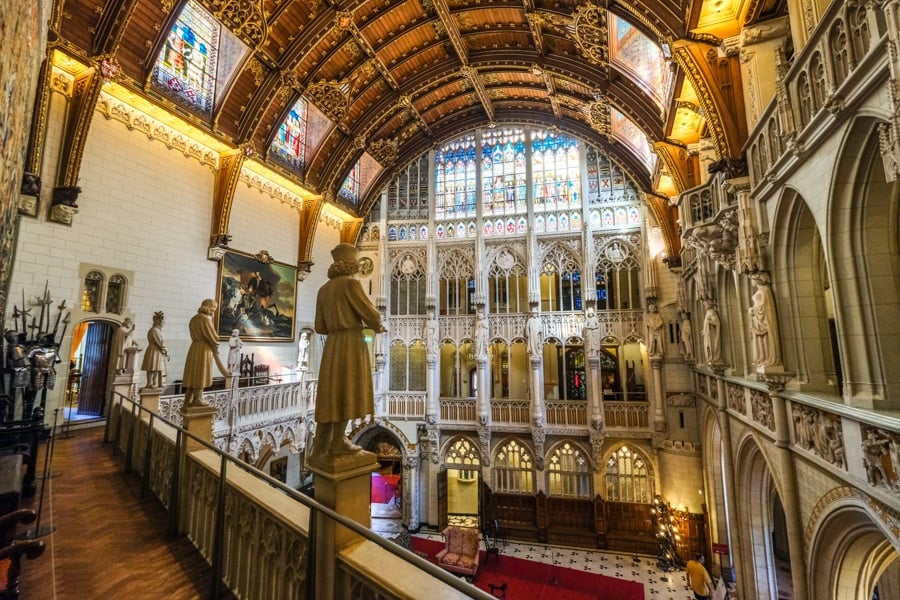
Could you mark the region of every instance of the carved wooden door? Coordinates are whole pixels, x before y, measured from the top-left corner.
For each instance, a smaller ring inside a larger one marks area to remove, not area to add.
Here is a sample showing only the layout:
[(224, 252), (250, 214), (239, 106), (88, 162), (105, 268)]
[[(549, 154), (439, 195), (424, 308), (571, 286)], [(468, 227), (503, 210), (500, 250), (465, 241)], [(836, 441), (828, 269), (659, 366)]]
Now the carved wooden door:
[(110, 345), (113, 332), (113, 326), (106, 322), (96, 321), (90, 323), (85, 335), (81, 384), (78, 399), (78, 415), (102, 416), (108, 385)]
[(439, 531), (443, 531), (448, 524), (448, 474), (446, 469), (441, 469), (437, 477), (438, 520), (438, 527)]

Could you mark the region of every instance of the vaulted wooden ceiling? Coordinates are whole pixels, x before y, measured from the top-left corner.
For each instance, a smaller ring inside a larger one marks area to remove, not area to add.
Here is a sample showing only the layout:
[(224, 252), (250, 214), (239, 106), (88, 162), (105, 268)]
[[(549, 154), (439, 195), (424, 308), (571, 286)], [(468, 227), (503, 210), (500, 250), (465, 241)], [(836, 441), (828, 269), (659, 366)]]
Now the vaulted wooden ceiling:
[[(234, 147), (251, 150), (264, 161), (270, 142), (287, 112), (302, 94), (335, 122), (297, 181), (315, 193), (334, 193), (362, 153), (367, 151), (385, 168), (379, 181), (369, 189), (377, 191), (397, 169), (426, 150), (476, 127), (514, 123), (537, 124), (573, 134), (606, 149), (651, 193), (654, 176), (626, 145), (614, 143), (590, 109), (599, 101), (627, 115), (653, 143), (681, 144), (671, 137), (676, 99), (686, 81), (679, 61), (699, 59), (720, 41), (709, 29), (695, 30), (704, 8), (702, 0), (377, 0), (197, 0), (251, 49), (209, 117), (193, 114), (154, 93), (149, 83), (154, 63), (184, 0), (66, 0), (59, 2), (51, 26), (51, 43), (87, 63), (109, 60), (121, 69), (120, 83), (162, 105)], [(609, 13), (620, 16), (652, 40), (670, 49), (687, 44), (700, 48), (694, 52), (674, 52), (675, 86), (662, 108), (633, 77), (610, 60)], [(737, 11), (738, 25), (782, 11), (783, 0), (715, 0)], [(719, 134), (731, 138), (719, 148), (720, 160), (737, 158), (743, 141), (738, 130)], [(691, 90), (700, 97), (698, 113), (708, 112), (717, 97), (705, 90)], [(374, 200), (372, 193), (356, 207), (364, 213)], [(698, 69), (688, 83), (697, 88)], [(729, 110), (724, 101), (713, 109)], [(678, 169), (677, 161), (669, 161), (668, 168)]]

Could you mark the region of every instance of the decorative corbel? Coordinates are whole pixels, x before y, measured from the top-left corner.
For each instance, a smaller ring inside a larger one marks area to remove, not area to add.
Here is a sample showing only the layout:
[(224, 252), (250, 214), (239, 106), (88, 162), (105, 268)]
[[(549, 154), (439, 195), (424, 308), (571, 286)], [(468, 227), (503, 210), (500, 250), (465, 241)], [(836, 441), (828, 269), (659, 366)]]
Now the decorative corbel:
[(228, 234), (231, 210), (235, 191), (244, 160), (252, 154), (252, 150), (247, 148), (227, 150), (219, 155), (219, 165), (215, 175), (213, 207), (213, 211), (210, 235), (210, 249), (226, 247), (230, 238)]
[(299, 227), (297, 264), (298, 268), (298, 278), (301, 282), (311, 272), (311, 268), (314, 263), (311, 259), (316, 227), (325, 203), (323, 196), (319, 196), (304, 200), (303, 205), (299, 211), (298, 227)]

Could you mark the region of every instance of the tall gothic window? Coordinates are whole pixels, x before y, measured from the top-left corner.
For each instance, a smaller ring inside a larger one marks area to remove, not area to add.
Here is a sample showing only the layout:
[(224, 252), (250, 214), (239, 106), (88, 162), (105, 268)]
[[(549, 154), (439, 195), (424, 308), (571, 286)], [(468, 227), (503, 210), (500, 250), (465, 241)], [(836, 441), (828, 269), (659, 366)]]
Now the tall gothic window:
[(628, 446), (624, 445), (610, 455), (606, 464), (606, 497), (607, 501), (648, 503), (653, 499), (653, 485), (649, 469), (643, 457)]
[(591, 495), (591, 471), (590, 466), (581, 451), (567, 442), (553, 451), (548, 459), (548, 489), (551, 496), (589, 499)]
[(518, 257), (506, 249), (500, 252), (491, 265), (488, 272), (488, 291), (490, 312), (496, 314), (523, 313), (528, 311), (527, 290), (527, 271)]
[(451, 315), (474, 314), (475, 310), (474, 299), (475, 286), (474, 271), (474, 265), (471, 257), (466, 256), (462, 250), (453, 249), (444, 260), (441, 271), (439, 286), (440, 315)]
[(424, 342), (416, 339), (408, 348), (399, 340), (395, 340), (390, 346), (390, 377), (389, 382), (391, 391), (426, 391), (426, 352)]
[(393, 391), (406, 391), (407, 350), (406, 345), (400, 340), (395, 340), (390, 344), (389, 365), (389, 389)]
[(532, 173), (533, 195), (535, 211), (549, 211), (564, 210), (581, 206), (580, 162), (579, 141), (573, 138), (537, 131), (532, 133)]
[(467, 217), (474, 217), (476, 213), (476, 178), (477, 160), (474, 135), (469, 135), (442, 148), (436, 152), (435, 161), (436, 172), (435, 214), (437, 220)]
[(580, 266), (574, 253), (570, 250), (560, 245), (555, 245), (547, 252), (540, 276), (541, 298), (541, 309), (545, 311), (554, 312), (582, 310), (582, 287)]
[(848, 42), (843, 20), (839, 20), (833, 25), (830, 35), (830, 43), (832, 52), (834, 67), (834, 72), (836, 85), (840, 85), (846, 78), (850, 70), (850, 62)]
[(482, 136), (482, 196), (484, 216), (522, 214), (527, 213), (526, 192), (526, 163), (524, 130), (519, 129), (487, 130)]
[(594, 272), (598, 309), (621, 310), (641, 308), (640, 277), (640, 265), (634, 248), (620, 240), (614, 238), (599, 250), (597, 265)]
[(412, 254), (405, 254), (397, 261), (391, 274), (391, 287), (390, 312), (391, 316), (414, 315), (420, 315), (425, 314), (426, 277), (424, 268)]
[(387, 219), (393, 219), (428, 218), (428, 173), (429, 163), (426, 155), (422, 155), (418, 160), (414, 161), (401, 171), (397, 178), (390, 183), (387, 188)]
[(339, 194), (340, 197), (354, 205), (358, 203), (360, 195), (360, 164), (358, 160), (345, 179), (340, 189)]
[(106, 312), (116, 314), (121, 314), (124, 307), (125, 297), (125, 291), (126, 281), (124, 276), (120, 274), (115, 274), (110, 277), (107, 287), (106, 304)]
[(532, 494), (534, 490), (534, 469), (533, 460), (529, 450), (521, 445), (515, 440), (511, 440), (502, 446), (498, 451), (493, 463), (492, 474), (493, 492), (498, 493), (509, 493)]

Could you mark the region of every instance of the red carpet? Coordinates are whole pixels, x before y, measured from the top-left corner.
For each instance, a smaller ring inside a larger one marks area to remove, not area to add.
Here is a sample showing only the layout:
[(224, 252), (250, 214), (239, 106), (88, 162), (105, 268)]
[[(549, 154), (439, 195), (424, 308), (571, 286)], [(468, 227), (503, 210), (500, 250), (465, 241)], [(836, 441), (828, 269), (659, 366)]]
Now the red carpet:
[[(492, 557), (486, 565), (486, 553), (481, 550), (480, 565), (475, 585), (488, 592), (490, 584), (508, 583), (506, 598), (515, 600), (644, 600), (643, 584), (553, 565), (531, 561), (501, 554), (499, 560)], [(425, 555), (431, 560), (444, 546), (443, 542), (411, 537), (412, 550)]]

